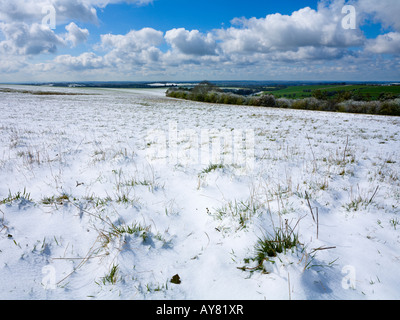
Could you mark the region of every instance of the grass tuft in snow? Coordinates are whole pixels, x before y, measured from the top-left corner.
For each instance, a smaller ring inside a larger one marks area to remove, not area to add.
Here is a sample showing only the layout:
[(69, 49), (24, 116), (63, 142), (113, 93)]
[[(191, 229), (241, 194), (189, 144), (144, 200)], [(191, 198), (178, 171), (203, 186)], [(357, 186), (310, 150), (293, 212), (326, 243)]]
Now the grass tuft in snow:
[(44, 197), (41, 202), (44, 205), (61, 205), (61, 206), (69, 202), (70, 201), (70, 197), (68, 194), (64, 193), (59, 196)]
[(287, 221), (285, 221), (285, 226), (274, 227), (272, 234), (264, 235), (261, 239), (260, 237), (255, 245), (254, 252), (255, 256), (251, 258), (244, 259), (244, 262), (248, 264), (252, 262), (256, 262), (258, 264), (254, 267), (247, 267), (245, 266), (238, 268), (244, 271), (261, 271), (264, 273), (269, 273), (264, 267), (264, 262), (267, 261), (273, 262), (272, 258), (276, 257), (280, 254), (286, 254), (290, 250), (297, 247), (300, 243), (298, 234), (288, 225)]
[(199, 176), (209, 173), (218, 169), (223, 169), (226, 167), (222, 164), (210, 164), (209, 166), (204, 169), (200, 172)]
[(113, 264), (108, 274), (101, 278), (103, 285), (110, 284), (114, 285), (115, 284), (117, 283), (118, 279), (118, 265)]
[[(251, 200), (241, 201), (234, 200), (229, 202), (225, 205), (216, 209), (213, 214), (208, 210), (208, 214), (213, 216), (217, 220), (225, 222), (227, 220), (231, 221), (234, 227), (235, 232), (246, 228), (248, 224), (254, 216), (258, 215), (261, 208), (259, 204)], [(228, 226), (221, 226), (221, 230), (222, 229), (226, 231), (231, 228)]]
[(367, 208), (373, 201), (379, 189), (379, 185), (375, 190), (367, 193), (360, 191), (360, 189), (358, 186), (358, 195), (354, 197), (353, 194), (352, 189), (351, 187), (350, 194), (350, 202), (347, 203), (343, 205), (346, 211), (350, 212), (351, 211), (357, 211), (361, 209), (367, 209)]
[(255, 250), (257, 254), (257, 261), (260, 263), (268, 257), (276, 257), (277, 254), (284, 253), (291, 248), (295, 247), (299, 244), (298, 235), (292, 232), (288, 233), (289, 232), (283, 230), (279, 228), (274, 230), (274, 236), (267, 236), (258, 240)]
[(34, 202), (33, 201), (30, 195), (31, 194), (26, 191), (26, 188), (24, 188), (23, 192), (18, 191), (17, 193), (13, 194), (12, 195), (11, 190), (9, 190), (9, 194), (7, 197), (0, 201), (0, 205), (3, 204), (10, 204), (15, 201), (32, 202)]
[(116, 237), (121, 237), (125, 235), (133, 235), (136, 237), (141, 238), (144, 244), (153, 243), (153, 239), (161, 242), (163, 248), (169, 248), (171, 245), (171, 241), (166, 240), (164, 236), (159, 232), (154, 234), (150, 225), (149, 226), (145, 226), (139, 223), (135, 223), (130, 226), (128, 225), (123, 225), (117, 226), (113, 224), (110, 232), (107, 238)]

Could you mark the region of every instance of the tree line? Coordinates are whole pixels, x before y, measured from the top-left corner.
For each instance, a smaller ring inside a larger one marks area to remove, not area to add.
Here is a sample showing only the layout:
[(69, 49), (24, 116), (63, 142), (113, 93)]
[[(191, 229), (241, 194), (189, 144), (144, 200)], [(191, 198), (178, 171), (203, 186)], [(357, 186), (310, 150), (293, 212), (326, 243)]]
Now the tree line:
[(180, 88), (174, 87), (167, 90), (166, 95), (169, 97), (209, 103), (243, 105), (264, 107), (283, 108), (324, 111), (358, 113), (396, 116), (400, 116), (400, 98), (383, 94), (381, 99), (374, 101), (368, 101), (361, 99), (356, 99), (350, 94), (339, 95), (337, 99), (330, 99), (320, 91), (316, 90), (311, 97), (299, 99), (276, 98), (274, 95), (261, 93), (257, 94), (243, 95), (231, 92), (225, 92), (215, 85), (207, 81), (204, 81), (192, 88)]

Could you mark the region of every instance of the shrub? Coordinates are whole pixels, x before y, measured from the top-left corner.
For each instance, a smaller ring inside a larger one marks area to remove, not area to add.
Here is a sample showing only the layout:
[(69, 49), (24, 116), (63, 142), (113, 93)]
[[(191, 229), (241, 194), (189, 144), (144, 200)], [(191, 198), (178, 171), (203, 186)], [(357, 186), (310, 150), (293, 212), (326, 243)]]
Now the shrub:
[(188, 97), (188, 91), (180, 89), (175, 88), (171, 88), (167, 90), (166, 95), (166, 96), (181, 99), (187, 99)]
[(214, 91), (210, 92), (205, 95), (204, 101), (207, 102), (212, 103), (216, 103), (218, 100), (218, 93)]
[(261, 106), (261, 101), (258, 97), (252, 96), (254, 97), (249, 97), (247, 100), (247, 105), (254, 106)]
[(292, 105), (292, 108), (295, 109), (307, 109), (307, 103), (305, 99), (301, 99), (303, 100), (295, 100)]
[(396, 116), (400, 116), (400, 99), (398, 99), (394, 100), (386, 101), (382, 102), (379, 112), (379, 114), (384, 115)]
[(284, 98), (280, 98), (276, 100), (276, 107), (281, 108), (292, 108), (292, 103), (293, 105), (294, 100)]
[(272, 95), (262, 95), (260, 98), (260, 105), (266, 107), (276, 107), (276, 101), (274, 96)]

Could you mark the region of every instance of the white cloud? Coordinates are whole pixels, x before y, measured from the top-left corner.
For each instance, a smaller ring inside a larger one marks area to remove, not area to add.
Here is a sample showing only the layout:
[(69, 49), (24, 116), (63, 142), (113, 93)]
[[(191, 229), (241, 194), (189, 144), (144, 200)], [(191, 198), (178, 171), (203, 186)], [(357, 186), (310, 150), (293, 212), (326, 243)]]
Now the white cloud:
[(400, 0), (386, 0), (382, 1), (370, 0), (355, 0), (354, 3), (356, 9), (363, 19), (372, 18), (375, 22), (383, 24), (386, 28), (392, 28), (397, 31), (400, 31), (400, 21), (399, 17), (400, 11)]
[(132, 30), (125, 35), (117, 35), (109, 34), (101, 35), (101, 46), (105, 49), (110, 49), (119, 51), (123, 53), (136, 52), (140, 51), (147, 48), (160, 45), (163, 41), (163, 33), (152, 28), (144, 28), (140, 30)]
[(64, 67), (68, 70), (73, 70), (77, 71), (89, 69), (100, 69), (105, 67), (106, 65), (103, 57), (100, 57), (95, 54), (91, 52), (86, 52), (76, 57), (69, 55), (61, 55), (55, 58), (53, 61), (54, 66), (60, 67), (60, 66)]
[(208, 55), (215, 55), (217, 46), (215, 41), (210, 33), (205, 35), (196, 30), (189, 31), (183, 28), (173, 29), (166, 32), (165, 37), (167, 43), (171, 45), (173, 49), (177, 50), (183, 54), (199, 56)]
[(42, 10), (49, 6), (53, 6), (56, 13), (56, 24), (59, 25), (67, 23), (73, 20), (77, 21), (97, 24), (98, 22), (97, 12), (96, 8), (105, 8), (108, 4), (126, 3), (140, 5), (146, 5), (152, 3), (154, 0), (0, 0), (0, 21), (11, 23), (18, 22), (22, 22), (30, 24), (36, 23), (40, 23), (47, 13)]
[(43, 12), (43, 9), (50, 6), (54, 7), (56, 12), (55, 21), (57, 25), (69, 22), (71, 20), (75, 20), (85, 22), (96, 23), (98, 22), (96, 9), (91, 5), (82, 0), (16, 0), (10, 1), (4, 0), (0, 0), (0, 20), (10, 23), (21, 22), (29, 24), (37, 24), (41, 23), (43, 18), (47, 15), (47, 12)]
[(343, 58), (347, 54), (345, 50), (340, 49), (336, 48), (324, 47), (316, 47), (311, 46), (307, 47), (301, 47), (296, 50), (293, 50), (281, 52), (275, 52), (268, 54), (267, 59), (275, 60), (280, 61), (292, 62), (299, 61), (308, 62), (312, 61), (312, 62), (328, 60), (337, 60)]
[(40, 24), (36, 24), (28, 25), (24, 23), (0, 23), (0, 30), (5, 35), (5, 40), (0, 41), (1, 53), (5, 54), (28, 55), (35, 55), (43, 53), (55, 53), (57, 50), (57, 46), (62, 45), (65, 43), (63, 38), (57, 35), (47, 26)]
[(0, 54), (17, 55), (36, 55), (50, 53), (55, 54), (59, 46), (65, 47), (68, 43), (73, 47), (82, 42), (86, 41), (89, 35), (89, 30), (79, 28), (75, 23), (71, 23), (65, 27), (67, 33), (62, 35), (58, 35), (46, 25), (38, 24), (36, 23), (29, 25), (25, 23), (17, 22), (15, 23), (0, 23), (0, 30), (4, 36), (4, 40), (0, 41)]
[(400, 33), (398, 32), (391, 32), (383, 35), (379, 35), (376, 39), (369, 40), (367, 46), (366, 45), (366, 50), (373, 53), (382, 54), (396, 54), (400, 55)]
[(234, 27), (218, 30), (218, 37), (221, 41), (224, 52), (246, 54), (257, 52), (267, 53), (270, 52), (284, 52), (296, 50), (303, 47), (330, 48), (341, 48), (360, 45), (364, 42), (364, 38), (359, 30), (344, 30), (341, 26), (341, 12), (337, 6), (332, 7), (319, 6), (318, 11), (307, 7), (294, 12), (290, 15), (272, 14), (268, 15), (264, 18), (236, 19), (232, 21), (235, 25), (240, 23), (241, 27)]
[(162, 32), (151, 28), (144, 28), (140, 30), (133, 30), (124, 35), (117, 35), (107, 34), (101, 36), (101, 41), (100, 48), (107, 51), (104, 57), (107, 64), (121, 69), (126, 70), (133, 66), (150, 64), (154, 64), (158, 60), (162, 53), (158, 47), (164, 41)]
[(66, 35), (65, 40), (70, 43), (71, 43), (72, 47), (74, 47), (78, 44), (84, 42), (86, 42), (89, 36), (89, 31), (86, 29), (82, 29), (77, 26), (73, 21), (64, 28), (66, 29), (68, 33)]
[[(3, 56), (0, 56), (0, 73), (7, 74), (18, 72), (20, 70), (28, 66), (24, 58), (12, 56), (5, 55), (1, 55)], [(0, 52), (2, 51), (0, 47)]]

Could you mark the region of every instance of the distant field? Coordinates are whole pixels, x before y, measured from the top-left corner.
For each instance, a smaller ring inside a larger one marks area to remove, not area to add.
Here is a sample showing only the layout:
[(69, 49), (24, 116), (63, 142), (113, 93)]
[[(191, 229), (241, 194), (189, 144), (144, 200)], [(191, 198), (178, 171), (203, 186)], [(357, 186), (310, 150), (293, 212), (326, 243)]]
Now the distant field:
[(264, 92), (273, 94), (275, 97), (280, 98), (284, 97), (296, 99), (301, 98), (311, 97), (314, 90), (319, 90), (323, 92), (331, 93), (331, 97), (336, 96), (335, 92), (347, 91), (358, 92), (364, 96), (368, 96), (372, 100), (377, 100), (382, 93), (387, 93), (395, 95), (400, 95), (400, 86), (391, 86), (369, 85), (307, 85), (303, 86), (291, 86), (283, 89), (275, 90), (272, 88)]

